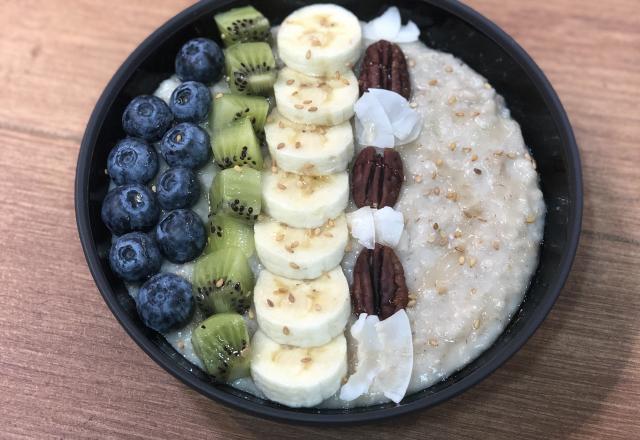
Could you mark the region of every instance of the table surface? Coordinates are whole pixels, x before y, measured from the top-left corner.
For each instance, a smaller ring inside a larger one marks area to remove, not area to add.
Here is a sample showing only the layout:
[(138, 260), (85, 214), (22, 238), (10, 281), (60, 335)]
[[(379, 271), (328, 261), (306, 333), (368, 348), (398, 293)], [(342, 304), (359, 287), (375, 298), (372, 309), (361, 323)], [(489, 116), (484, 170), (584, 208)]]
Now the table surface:
[(585, 186), (585, 206), (582, 238), (573, 271), (561, 296), (547, 320), (525, 347), (495, 374), (465, 394), (438, 407), (384, 423), (350, 428), (319, 428), (289, 426), (248, 416), (207, 400), (160, 369), (123, 331), (103, 302), (87, 268), (76, 230), (73, 200), (73, 181), (79, 144), (89, 115), (100, 93), (121, 62), (150, 32), (188, 5), (190, 0), (54, 0), (2, 0), (0, 19), (0, 76), (3, 87), (0, 104), (0, 205), (3, 211), (0, 225), (0, 438), (239, 438), (400, 438), (638, 438), (640, 434), (640, 219), (640, 73), (640, 23), (637, 0), (557, 0), (543, 3), (533, 0), (473, 0), (469, 2), (518, 40), (549, 76), (571, 117), (582, 155)]

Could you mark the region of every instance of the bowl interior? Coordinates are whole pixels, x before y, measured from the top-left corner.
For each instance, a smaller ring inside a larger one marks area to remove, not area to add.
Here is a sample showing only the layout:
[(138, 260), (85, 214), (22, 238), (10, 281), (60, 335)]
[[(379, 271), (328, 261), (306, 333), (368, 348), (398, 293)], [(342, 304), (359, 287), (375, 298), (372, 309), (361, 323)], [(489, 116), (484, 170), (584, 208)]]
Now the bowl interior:
[[(104, 171), (108, 152), (117, 140), (124, 136), (121, 126), (121, 115), (128, 102), (137, 95), (153, 92), (159, 83), (174, 72), (173, 62), (175, 54), (184, 42), (196, 36), (204, 36), (220, 41), (211, 16), (217, 11), (247, 3), (234, 1), (201, 2), (169, 22), (140, 46), (117, 73), (98, 104), (87, 129), (78, 165), (77, 196), (78, 224), (91, 270), (104, 297), (118, 319), (141, 347), (165, 368), (204, 394), (261, 415), (300, 421), (358, 421), (383, 417), (438, 403), (462, 391), (488, 375), (518, 349), (535, 330), (546, 315), (556, 298), (569, 270), (577, 243), (582, 202), (578, 154), (566, 117), (553, 91), (537, 68), (516, 45), (489, 22), (457, 2), (400, 0), (391, 3), (399, 7), (404, 18), (412, 18), (421, 29), (421, 38), (430, 47), (454, 54), (484, 76), (506, 100), (513, 117), (520, 123), (525, 140), (537, 162), (545, 201), (548, 209), (539, 265), (521, 307), (499, 339), (477, 359), (447, 379), (423, 391), (406, 397), (400, 406), (390, 404), (347, 410), (290, 409), (269, 401), (262, 400), (227, 386), (213, 384), (206, 374), (194, 367), (169, 345), (162, 336), (146, 328), (138, 319), (134, 304), (121, 281), (109, 270), (107, 257), (111, 236), (100, 220), (100, 206), (108, 187), (108, 179)], [(253, 0), (252, 4), (265, 13), (273, 24), (278, 24), (288, 13), (308, 2), (296, 0)], [(335, 2), (350, 8), (361, 20), (368, 20), (381, 13), (390, 4), (377, 0), (361, 1), (348, 0)]]

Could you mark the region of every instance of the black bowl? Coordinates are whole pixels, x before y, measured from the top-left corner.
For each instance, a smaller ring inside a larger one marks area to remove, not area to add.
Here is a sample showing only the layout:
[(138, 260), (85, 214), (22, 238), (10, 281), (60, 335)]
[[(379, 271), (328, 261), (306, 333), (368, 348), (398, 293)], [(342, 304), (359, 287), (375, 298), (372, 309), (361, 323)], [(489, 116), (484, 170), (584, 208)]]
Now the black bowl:
[[(201, 393), (215, 400), (256, 415), (292, 422), (317, 423), (349, 423), (379, 420), (436, 405), (466, 390), (490, 374), (516, 352), (536, 330), (552, 307), (569, 273), (579, 240), (583, 200), (579, 153), (568, 119), (556, 94), (542, 72), (518, 44), (490, 21), (457, 1), (441, 0), (398, 0), (391, 3), (399, 7), (405, 19), (409, 17), (422, 29), (422, 40), (431, 47), (454, 54), (484, 76), (504, 96), (514, 118), (520, 123), (525, 140), (537, 162), (545, 201), (548, 209), (539, 265), (521, 307), (497, 341), (474, 361), (445, 380), (423, 391), (407, 396), (399, 405), (386, 404), (348, 410), (293, 409), (249, 395), (228, 386), (214, 384), (207, 375), (187, 361), (157, 333), (145, 327), (138, 318), (134, 304), (123, 284), (110, 270), (106, 256), (110, 245), (110, 234), (100, 220), (100, 206), (108, 187), (108, 178), (104, 172), (108, 151), (122, 135), (121, 115), (127, 103), (136, 95), (153, 92), (159, 83), (174, 72), (174, 56), (181, 45), (190, 38), (202, 36), (218, 39), (212, 19), (213, 13), (248, 2), (215, 0), (200, 2), (176, 16), (156, 31), (137, 48), (116, 73), (99, 100), (88, 124), (79, 155), (76, 180), (76, 210), (79, 233), (89, 267), (108, 306), (128, 333), (147, 354), (171, 374)], [(252, 4), (267, 14), (272, 23), (278, 23), (293, 10), (309, 2), (298, 0), (253, 0)], [(337, 0), (361, 19), (368, 20), (381, 13), (389, 4), (383, 1)]]

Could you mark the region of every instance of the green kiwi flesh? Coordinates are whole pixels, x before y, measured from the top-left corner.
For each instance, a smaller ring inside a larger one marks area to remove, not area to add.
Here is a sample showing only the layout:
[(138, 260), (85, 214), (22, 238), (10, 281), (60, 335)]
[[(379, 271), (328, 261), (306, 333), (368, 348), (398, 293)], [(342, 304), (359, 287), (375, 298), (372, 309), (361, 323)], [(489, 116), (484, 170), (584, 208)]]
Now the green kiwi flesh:
[(235, 94), (225, 94), (213, 100), (213, 109), (209, 120), (214, 131), (218, 130), (231, 123), (241, 119), (246, 118), (250, 120), (256, 133), (261, 132), (265, 124), (269, 108), (269, 104), (266, 98), (258, 96), (251, 96)]
[(252, 168), (245, 166), (230, 168), (223, 170), (216, 174), (210, 190), (210, 212), (215, 213), (223, 213), (238, 218), (247, 222), (253, 223), (257, 218), (261, 211), (261, 172)]
[(250, 359), (249, 336), (245, 321), (240, 315), (233, 313), (223, 313), (211, 317), (207, 319), (194, 329), (191, 339), (194, 350), (203, 363), (206, 371), (218, 381), (223, 382), (230, 382), (249, 375)]
[(231, 247), (237, 247), (241, 249), (246, 257), (248, 258), (253, 254), (255, 249), (253, 228), (250, 225), (243, 221), (223, 213), (213, 214), (209, 217), (208, 230), (208, 240), (207, 245), (204, 251), (205, 255), (215, 251)]
[(200, 309), (207, 315), (230, 312), (244, 313), (250, 306), (254, 287), (254, 276), (244, 253), (239, 247), (228, 247), (203, 256), (196, 261), (193, 274), (193, 287), (195, 300)]
[(225, 126), (219, 130), (215, 131), (212, 140), (213, 148), (213, 153), (216, 163), (222, 168), (229, 168), (237, 165), (241, 166), (246, 165), (256, 169), (261, 170), (263, 166), (263, 159), (259, 141), (256, 136), (250, 121), (248, 118), (243, 118)]
[(225, 49), (225, 62), (226, 72), (231, 90), (241, 94), (260, 95), (269, 95), (272, 91), (276, 78), (276, 63), (271, 48), (267, 43), (261, 42), (252, 42), (248, 43), (239, 43)]
[(251, 6), (235, 8), (220, 14), (216, 14), (214, 18), (223, 42), (227, 47), (237, 43), (257, 41), (267, 41), (270, 36), (270, 23), (261, 13)]

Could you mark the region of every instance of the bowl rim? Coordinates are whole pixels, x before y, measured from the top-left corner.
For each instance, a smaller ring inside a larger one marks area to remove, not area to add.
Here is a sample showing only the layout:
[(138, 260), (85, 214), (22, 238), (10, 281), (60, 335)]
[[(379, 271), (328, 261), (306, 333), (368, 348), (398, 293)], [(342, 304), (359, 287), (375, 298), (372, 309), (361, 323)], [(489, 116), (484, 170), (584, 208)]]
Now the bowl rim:
[(122, 327), (144, 352), (170, 374), (201, 394), (228, 406), (256, 416), (289, 423), (346, 425), (387, 419), (437, 405), (458, 395), (489, 376), (518, 351), (535, 332), (549, 313), (567, 279), (575, 257), (580, 237), (583, 206), (583, 194), (581, 164), (578, 148), (568, 117), (555, 91), (542, 71), (533, 60), (515, 40), (490, 20), (468, 6), (455, 0), (420, 0), (454, 15), (488, 37), (520, 65), (530, 78), (547, 105), (561, 135), (562, 142), (567, 148), (568, 161), (569, 191), (576, 194), (573, 210), (569, 213), (568, 232), (568, 244), (564, 249), (562, 258), (555, 277), (546, 289), (548, 293), (538, 306), (538, 311), (504, 348), (497, 352), (491, 360), (457, 382), (435, 394), (401, 405), (361, 412), (347, 412), (330, 414), (299, 412), (291, 408), (275, 408), (247, 400), (211, 386), (207, 386), (173, 362), (143, 333), (129, 316), (122, 312), (111, 285), (102, 269), (96, 245), (92, 238), (89, 210), (88, 184), (90, 176), (90, 166), (96, 141), (107, 114), (115, 99), (131, 76), (150, 53), (178, 30), (210, 8), (227, 4), (232, 0), (204, 0), (191, 6), (174, 16), (145, 39), (127, 58), (112, 77), (96, 104), (88, 123), (81, 143), (77, 162), (75, 184), (75, 202), (76, 220), (81, 243), (89, 269), (105, 302)]

